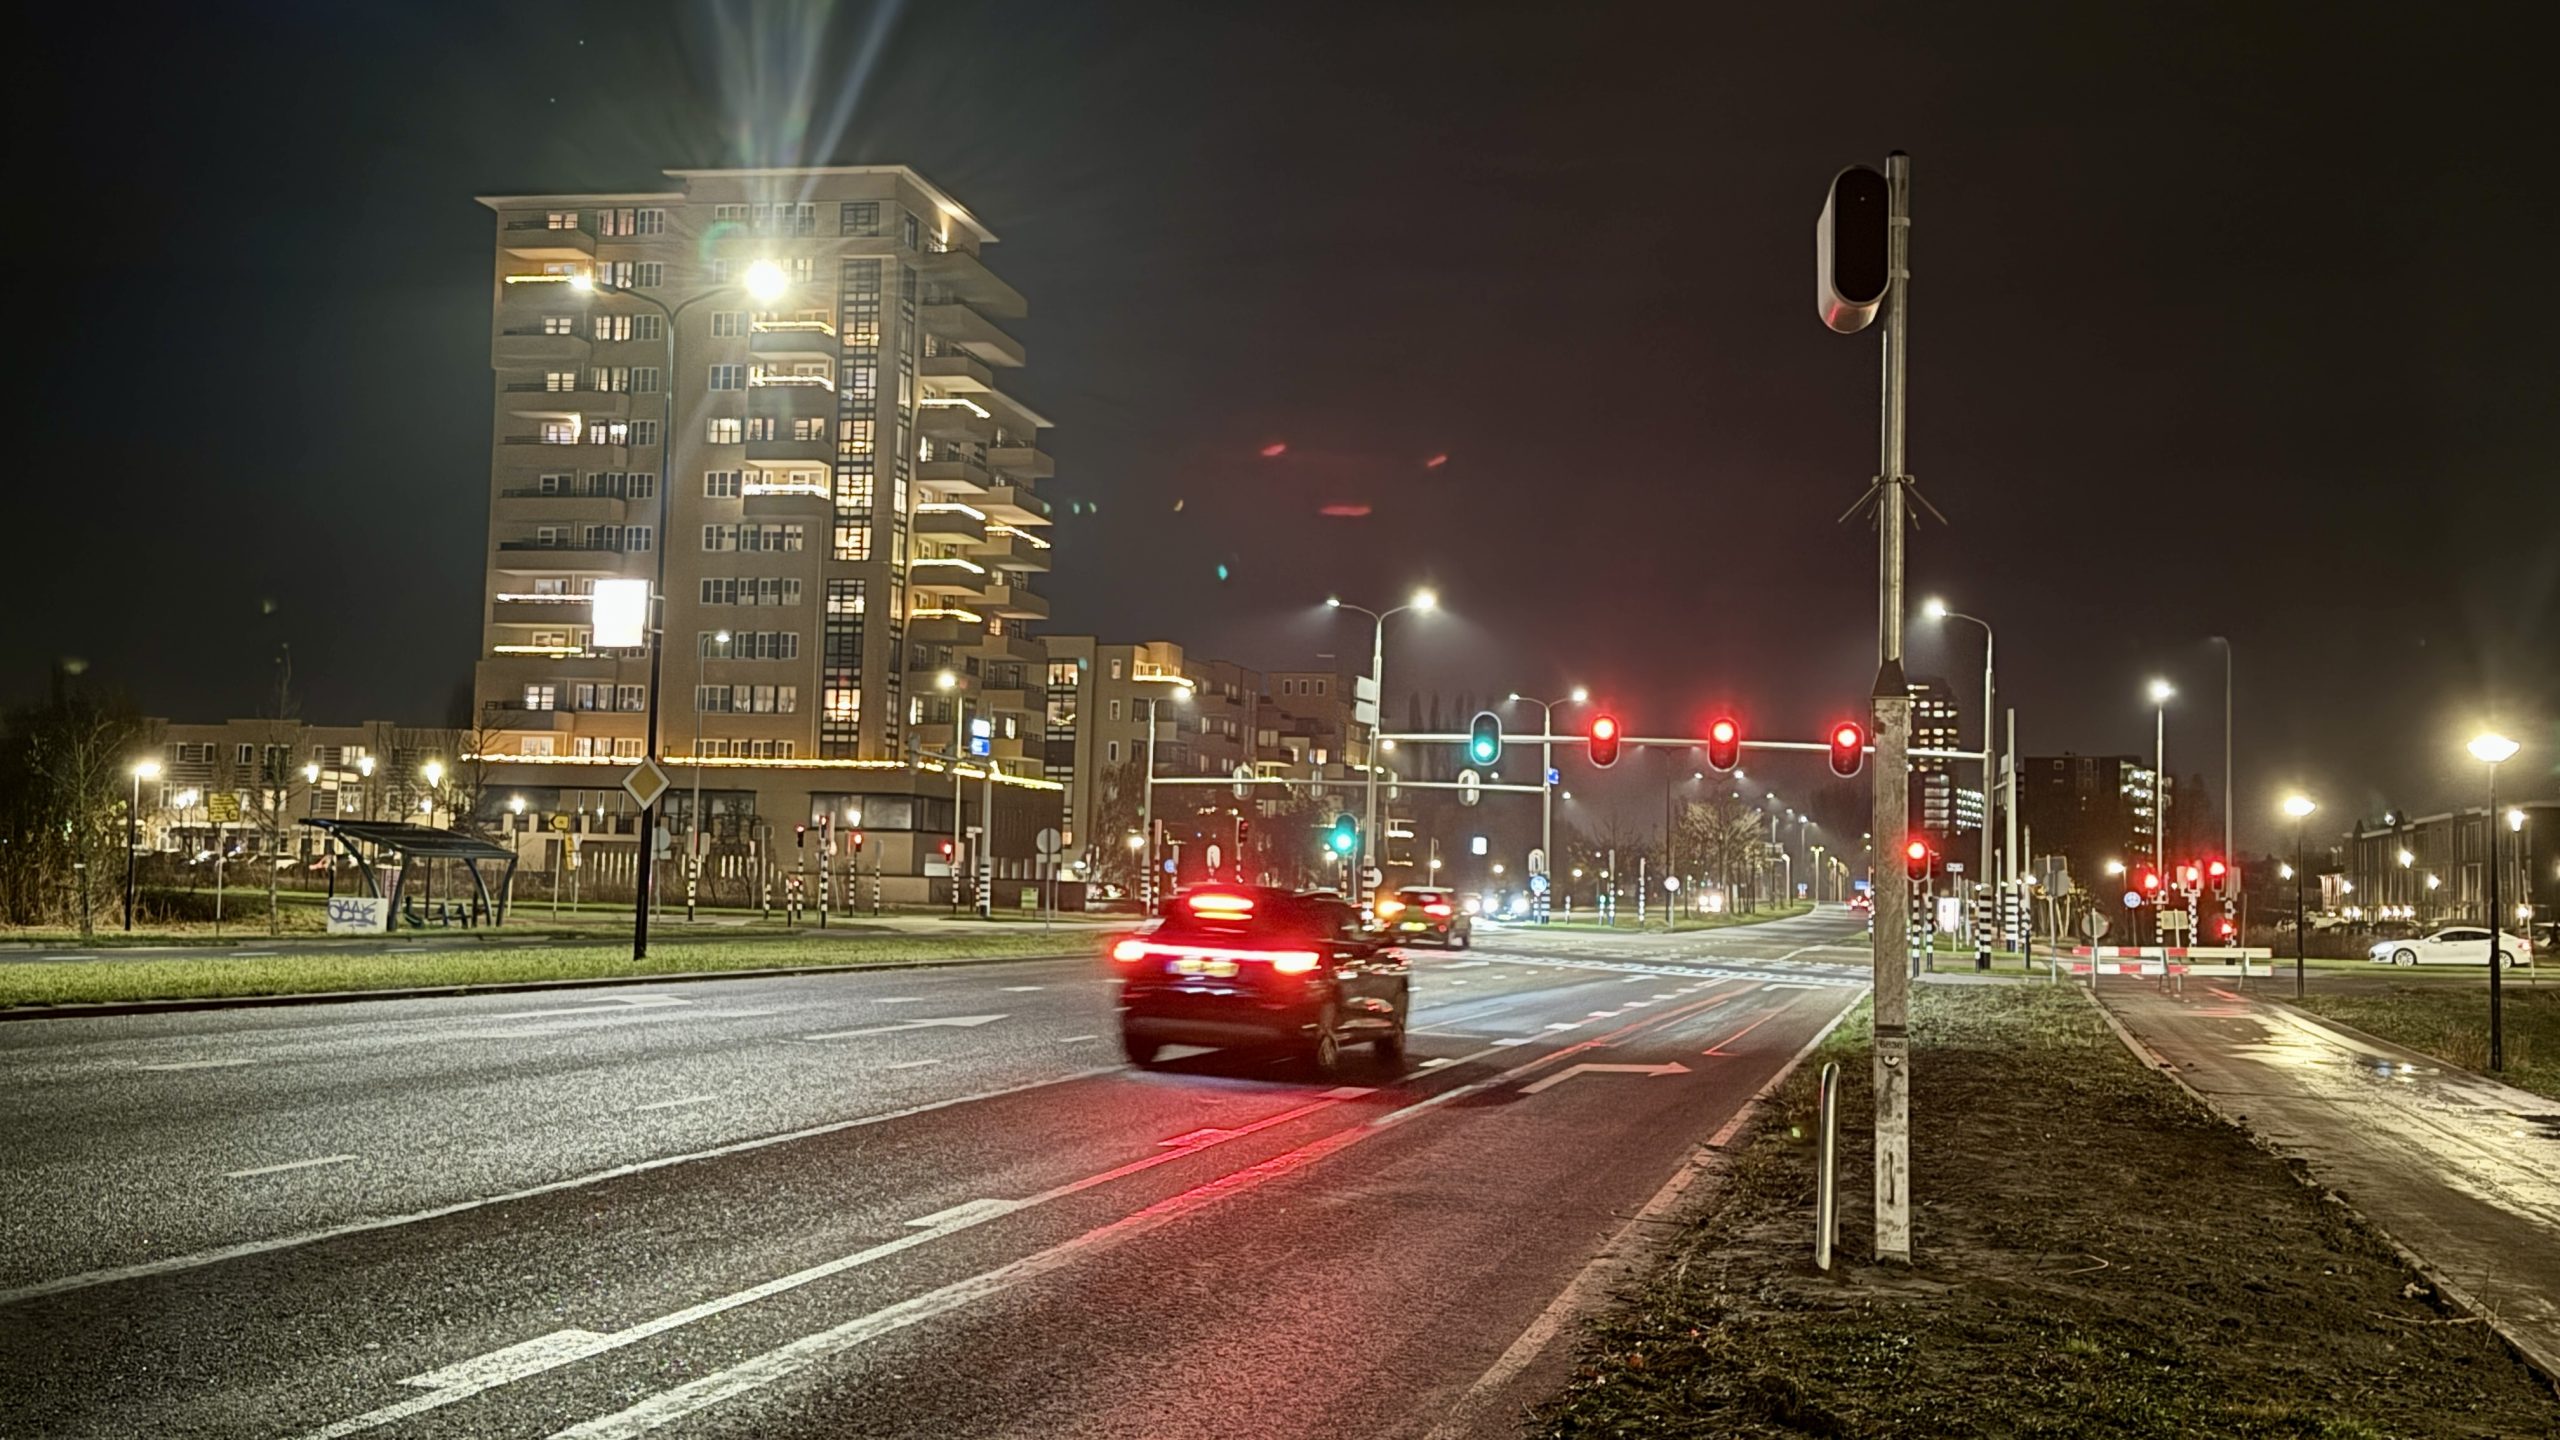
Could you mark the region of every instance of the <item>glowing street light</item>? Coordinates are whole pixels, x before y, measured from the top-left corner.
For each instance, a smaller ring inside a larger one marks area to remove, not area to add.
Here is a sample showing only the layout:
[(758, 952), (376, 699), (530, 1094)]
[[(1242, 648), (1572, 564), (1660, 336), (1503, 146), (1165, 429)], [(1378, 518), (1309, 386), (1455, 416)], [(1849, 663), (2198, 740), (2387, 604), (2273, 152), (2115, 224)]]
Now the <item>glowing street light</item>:
[[(1387, 697), (1383, 682), (1383, 641), (1386, 619), (1407, 610), (1426, 614), (1439, 608), (1436, 591), (1425, 586), (1414, 591), (1406, 604), (1380, 611), (1345, 603), (1336, 595), (1329, 595), (1324, 602), (1329, 609), (1348, 610), (1371, 617), (1374, 625), (1370, 680), (1376, 692), (1377, 721), (1372, 728), (1373, 737), (1382, 730)], [(1380, 769), (1378, 745), (1373, 739), (1366, 765), (1363, 821), (1359, 839), (1361, 851), (1360, 862), (1363, 872), (1377, 863), (1376, 836), (1377, 775)], [(1353, 900), (1359, 900), (1366, 886), (1361, 877), (1355, 877)]]
[(789, 277), (780, 265), (769, 259), (761, 259), (750, 264), (745, 273), (743, 284), (749, 297), (761, 304), (769, 305), (777, 301), (788, 291), (790, 284)]
[[(1535, 704), (1541, 708), (1541, 853), (1551, 868), (1553, 851), (1552, 836), (1552, 808), (1556, 787), (1551, 777), (1555, 775), (1552, 750), (1552, 711), (1559, 703), (1585, 704), (1588, 700), (1588, 689), (1576, 685), (1563, 700), (1552, 700), (1524, 695), (1516, 691), (1509, 693), (1508, 702)], [(1549, 912), (1545, 896), (1542, 892), (1536, 901), (1537, 917), (1540, 923), (1546, 923)]]
[(136, 904), (136, 859), (139, 848), (138, 818), (140, 789), (144, 780), (158, 780), (163, 770), (157, 760), (145, 759), (135, 763), (131, 768), (133, 787), (132, 802), (128, 810), (128, 833), (126, 889), (123, 928), (128, 934), (133, 928)]
[[(2494, 1072), (2503, 1070), (2503, 1044), (2499, 957), (2502, 938), (2499, 892), (2499, 860), (2495, 823), (2483, 823), (2487, 844), (2485, 916), (2488, 922), (2490, 997), (2489, 1068)], [(2521, 748), (2519, 743), (2497, 732), (2484, 732), (2468, 742), (2468, 752), (2488, 767), (2488, 793), (2484, 815), (2493, 816), (2499, 812), (2496, 800), (2496, 766), (2513, 758)]]

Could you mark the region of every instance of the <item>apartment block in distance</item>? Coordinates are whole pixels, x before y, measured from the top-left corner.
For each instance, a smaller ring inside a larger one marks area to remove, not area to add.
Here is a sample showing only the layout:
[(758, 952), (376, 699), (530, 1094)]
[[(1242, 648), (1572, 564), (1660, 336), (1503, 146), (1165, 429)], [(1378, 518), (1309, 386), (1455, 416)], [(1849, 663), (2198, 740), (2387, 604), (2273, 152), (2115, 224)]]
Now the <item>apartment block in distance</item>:
[[(1031, 629), (1047, 616), (1050, 510), (1037, 489), (1054, 472), (1038, 438), (1049, 422), (1009, 393), (1024, 347), (1004, 329), (1027, 305), (981, 258), (996, 237), (960, 203), (905, 166), (665, 171), (668, 185), (645, 192), (481, 197), (496, 218), (491, 284), (494, 417), (483, 648), (475, 683), (479, 729), (516, 797), (553, 816), (628, 803), (618, 785), (647, 747), (648, 651), (595, 645), (589, 600), (598, 579), (664, 579), (659, 755), (676, 784), (664, 807), (679, 845), (700, 826), (721, 874), (794, 839), (797, 824), (860, 825), (891, 901), (945, 894), (952, 868), (941, 845), (984, 824), (974, 761), (957, 803), (946, 762), (962, 720), (987, 722), (995, 771), (992, 870), (998, 881), (1030, 878), (1036, 830), (1059, 823), (1059, 786), (1040, 773), (1047, 655)], [(631, 857), (628, 846), (598, 856), (605, 881)]]

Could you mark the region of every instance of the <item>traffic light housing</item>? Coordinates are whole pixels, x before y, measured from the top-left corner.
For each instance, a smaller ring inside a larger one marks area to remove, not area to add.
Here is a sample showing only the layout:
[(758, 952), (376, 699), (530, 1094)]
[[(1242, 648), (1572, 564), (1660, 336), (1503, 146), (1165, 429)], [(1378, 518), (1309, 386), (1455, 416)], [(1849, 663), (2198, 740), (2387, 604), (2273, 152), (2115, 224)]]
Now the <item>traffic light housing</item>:
[(1729, 717), (1718, 717), (1708, 726), (1706, 752), (1709, 766), (1720, 772), (1730, 772), (1739, 766), (1741, 732), (1738, 723)]
[(1889, 189), (1886, 176), (1867, 166), (1851, 166), (1835, 175), (1817, 224), (1817, 308), (1825, 325), (1837, 333), (1856, 333), (1871, 324), (1889, 287)]
[(1470, 723), (1466, 752), (1470, 766), (1487, 767), (1497, 764), (1501, 757), (1503, 745), (1499, 718), (1489, 710), (1477, 714)]
[(1930, 851), (1925, 841), (1916, 838), (1907, 842), (1904, 849), (1907, 876), (1913, 880), (1925, 880), (1930, 868)]
[(1621, 735), (1618, 723), (1612, 715), (1602, 714), (1594, 717), (1589, 723), (1588, 738), (1588, 758), (1594, 766), (1604, 768), (1615, 764), (1619, 756)]
[(942, 857), (947, 861), (952, 858), (954, 851), (953, 841), (946, 839), (939, 842), (939, 850)]
[(1853, 722), (1837, 723), (1832, 729), (1829, 738), (1830, 765), (1835, 775), (1845, 778), (1856, 776), (1862, 770), (1866, 738), (1863, 728)]
[(1359, 844), (1358, 823), (1355, 817), (1347, 813), (1339, 813), (1334, 819), (1327, 838), (1327, 846), (1336, 856), (1347, 858), (1356, 852)]
[(863, 849), (864, 833), (860, 828), (849, 831), (849, 839), (851, 850), (857, 854)]

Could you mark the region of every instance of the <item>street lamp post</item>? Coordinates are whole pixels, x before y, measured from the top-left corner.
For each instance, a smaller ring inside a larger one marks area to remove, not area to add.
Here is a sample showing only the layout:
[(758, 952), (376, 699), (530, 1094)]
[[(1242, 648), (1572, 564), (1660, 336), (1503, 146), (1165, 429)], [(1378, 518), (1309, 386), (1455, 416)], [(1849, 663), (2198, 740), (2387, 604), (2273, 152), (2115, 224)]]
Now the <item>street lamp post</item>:
[[(649, 631), (650, 649), (647, 689), (644, 752), (652, 765), (660, 756), (661, 687), (663, 678), (666, 558), (670, 546), (671, 458), (675, 442), (676, 393), (681, 380), (676, 358), (680, 316), (697, 303), (743, 291), (759, 305), (770, 305), (784, 294), (790, 283), (784, 270), (770, 259), (759, 259), (748, 266), (741, 282), (714, 286), (671, 306), (644, 291), (597, 281), (590, 273), (567, 277), (572, 288), (584, 292), (603, 293), (640, 301), (664, 316), (665, 369), (659, 454), (656, 525), (652, 545), (655, 563)], [(636, 854), (633, 947), (634, 959), (646, 959), (657, 808), (655, 801), (642, 808)]]
[[(2165, 704), (2178, 693), (2166, 679), (2153, 679), (2147, 693), (2155, 706), (2155, 766), (2153, 795), (2154, 873), (2161, 876), (2164, 895), (2168, 882), (2165, 851), (2168, 785), (2165, 767)], [(2153, 918), (2154, 938), (2158, 938), (2160, 917), (2155, 907)], [(2163, 959), (2164, 984), (2168, 967)]]
[[(1143, 697), (1147, 718), (1145, 765), (1145, 781), (1142, 794), (1142, 819), (1145, 866), (1141, 889), (1142, 903), (1148, 911), (1153, 911), (1158, 869), (1155, 832), (1152, 815), (1152, 794), (1156, 776), (1155, 750), (1158, 726), (1157, 709), (1159, 696)], [(1177, 678), (1174, 682), (1176, 702), (1187, 701), (1191, 695), (1192, 681)]]
[(1378, 612), (1344, 602), (1330, 595), (1325, 602), (1329, 608), (1350, 610), (1373, 618), (1373, 643), (1370, 679), (1376, 692), (1376, 709), (1367, 759), (1363, 822), (1360, 838), (1362, 875), (1354, 878), (1353, 897), (1355, 904), (1365, 895), (1367, 870), (1382, 860), (1382, 847), (1377, 846), (1376, 829), (1377, 776), (1380, 768), (1380, 735), (1383, 731), (1386, 695), (1383, 683), (1383, 637), (1386, 618), (1407, 611), (1427, 612), (1436, 609), (1436, 593), (1428, 588), (1417, 590), (1407, 604)]
[(123, 928), (128, 934), (133, 930), (137, 900), (137, 859), (139, 847), (139, 800), (142, 783), (147, 779), (156, 780), (162, 772), (158, 761), (142, 760), (131, 767), (132, 799), (128, 811), (128, 839)]
[(364, 818), (369, 821), (373, 818), (374, 790), (371, 782), (375, 767), (375, 760), (370, 754), (358, 758), (357, 765), (364, 782)]
[[(1511, 702), (1534, 704), (1541, 708), (1541, 852), (1550, 873), (1554, 863), (1552, 840), (1552, 805), (1555, 786), (1551, 777), (1555, 774), (1552, 762), (1552, 710), (1558, 703), (1587, 703), (1588, 689), (1577, 686), (1562, 700), (1546, 700), (1513, 692), (1509, 697)], [(1540, 923), (1547, 923), (1549, 908), (1542, 899), (1538, 907)]]
[(2304, 835), (2304, 821), (2318, 807), (2304, 795), (2289, 796), (2283, 803), (2284, 813), (2293, 819), (2296, 839), (2296, 859), (2292, 869), (2296, 887), (2296, 1000), (2303, 1000), (2305, 991), (2305, 961), (2307, 922)]
[[(691, 752), (692, 788), (689, 819), (688, 854), (687, 921), (691, 923), (697, 920), (697, 900), (702, 859), (702, 724), (703, 708), (698, 675), (692, 708), (695, 719)], [(714, 633), (714, 645), (725, 648), (731, 643), (732, 633), (723, 629)]]
[(2485, 732), (2471, 740), (2467, 747), (2472, 756), (2488, 766), (2488, 798), (2483, 820), (2486, 843), (2486, 894), (2490, 1015), (2488, 1068), (2494, 1072), (2503, 1070), (2500, 944), (2503, 936), (2503, 920), (2499, 910), (2496, 780), (2497, 766), (2515, 756), (2521, 745), (2496, 732)]
[(1995, 885), (1993, 820), (1996, 812), (1998, 784), (1994, 768), (1995, 732), (1994, 707), (1994, 634), (1991, 625), (1981, 618), (1951, 609), (1940, 599), (1930, 599), (1924, 608), (1931, 619), (1957, 619), (1981, 627), (1985, 636), (1985, 655), (1983, 671), (1982, 742), (1981, 753), (1984, 796), (1980, 852), (1981, 884)]

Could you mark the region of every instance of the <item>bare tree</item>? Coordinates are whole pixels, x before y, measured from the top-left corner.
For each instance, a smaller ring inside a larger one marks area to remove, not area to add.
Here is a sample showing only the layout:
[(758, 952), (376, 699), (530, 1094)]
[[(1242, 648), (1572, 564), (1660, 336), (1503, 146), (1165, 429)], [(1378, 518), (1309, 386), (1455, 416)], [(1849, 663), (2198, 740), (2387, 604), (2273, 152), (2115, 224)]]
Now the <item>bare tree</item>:
[(73, 917), (84, 940), (93, 936), (99, 908), (98, 871), (120, 866), (130, 803), (131, 767), (151, 739), (146, 725), (125, 701), (72, 688), (60, 674), (52, 702), (10, 716), (0, 754), (0, 869), (11, 920), (38, 924)]
[(1756, 886), (1750, 883), (1759, 859), (1759, 838), (1765, 822), (1760, 813), (1726, 791), (1686, 806), (1680, 816), (1681, 847), (1695, 857), (1711, 882), (1723, 888), (1730, 904), (1739, 904), (1746, 892), (1756, 897)]
[(262, 862), (266, 875), (270, 935), (281, 930), (278, 891), (281, 870), (287, 860), (294, 823), (295, 787), (302, 774), (295, 764), (296, 742), (304, 732), (292, 686), (292, 666), (289, 646), (280, 645), (275, 662), (275, 686), (253, 728), (256, 747), (253, 763), (244, 777), (248, 812), (261, 837)]
[(1144, 852), (1132, 849), (1125, 841), (1129, 835), (1142, 833), (1144, 806), (1145, 762), (1135, 756), (1106, 770), (1100, 775), (1092, 809), (1092, 834), (1084, 838), (1090, 871), (1097, 879), (1135, 889)]

